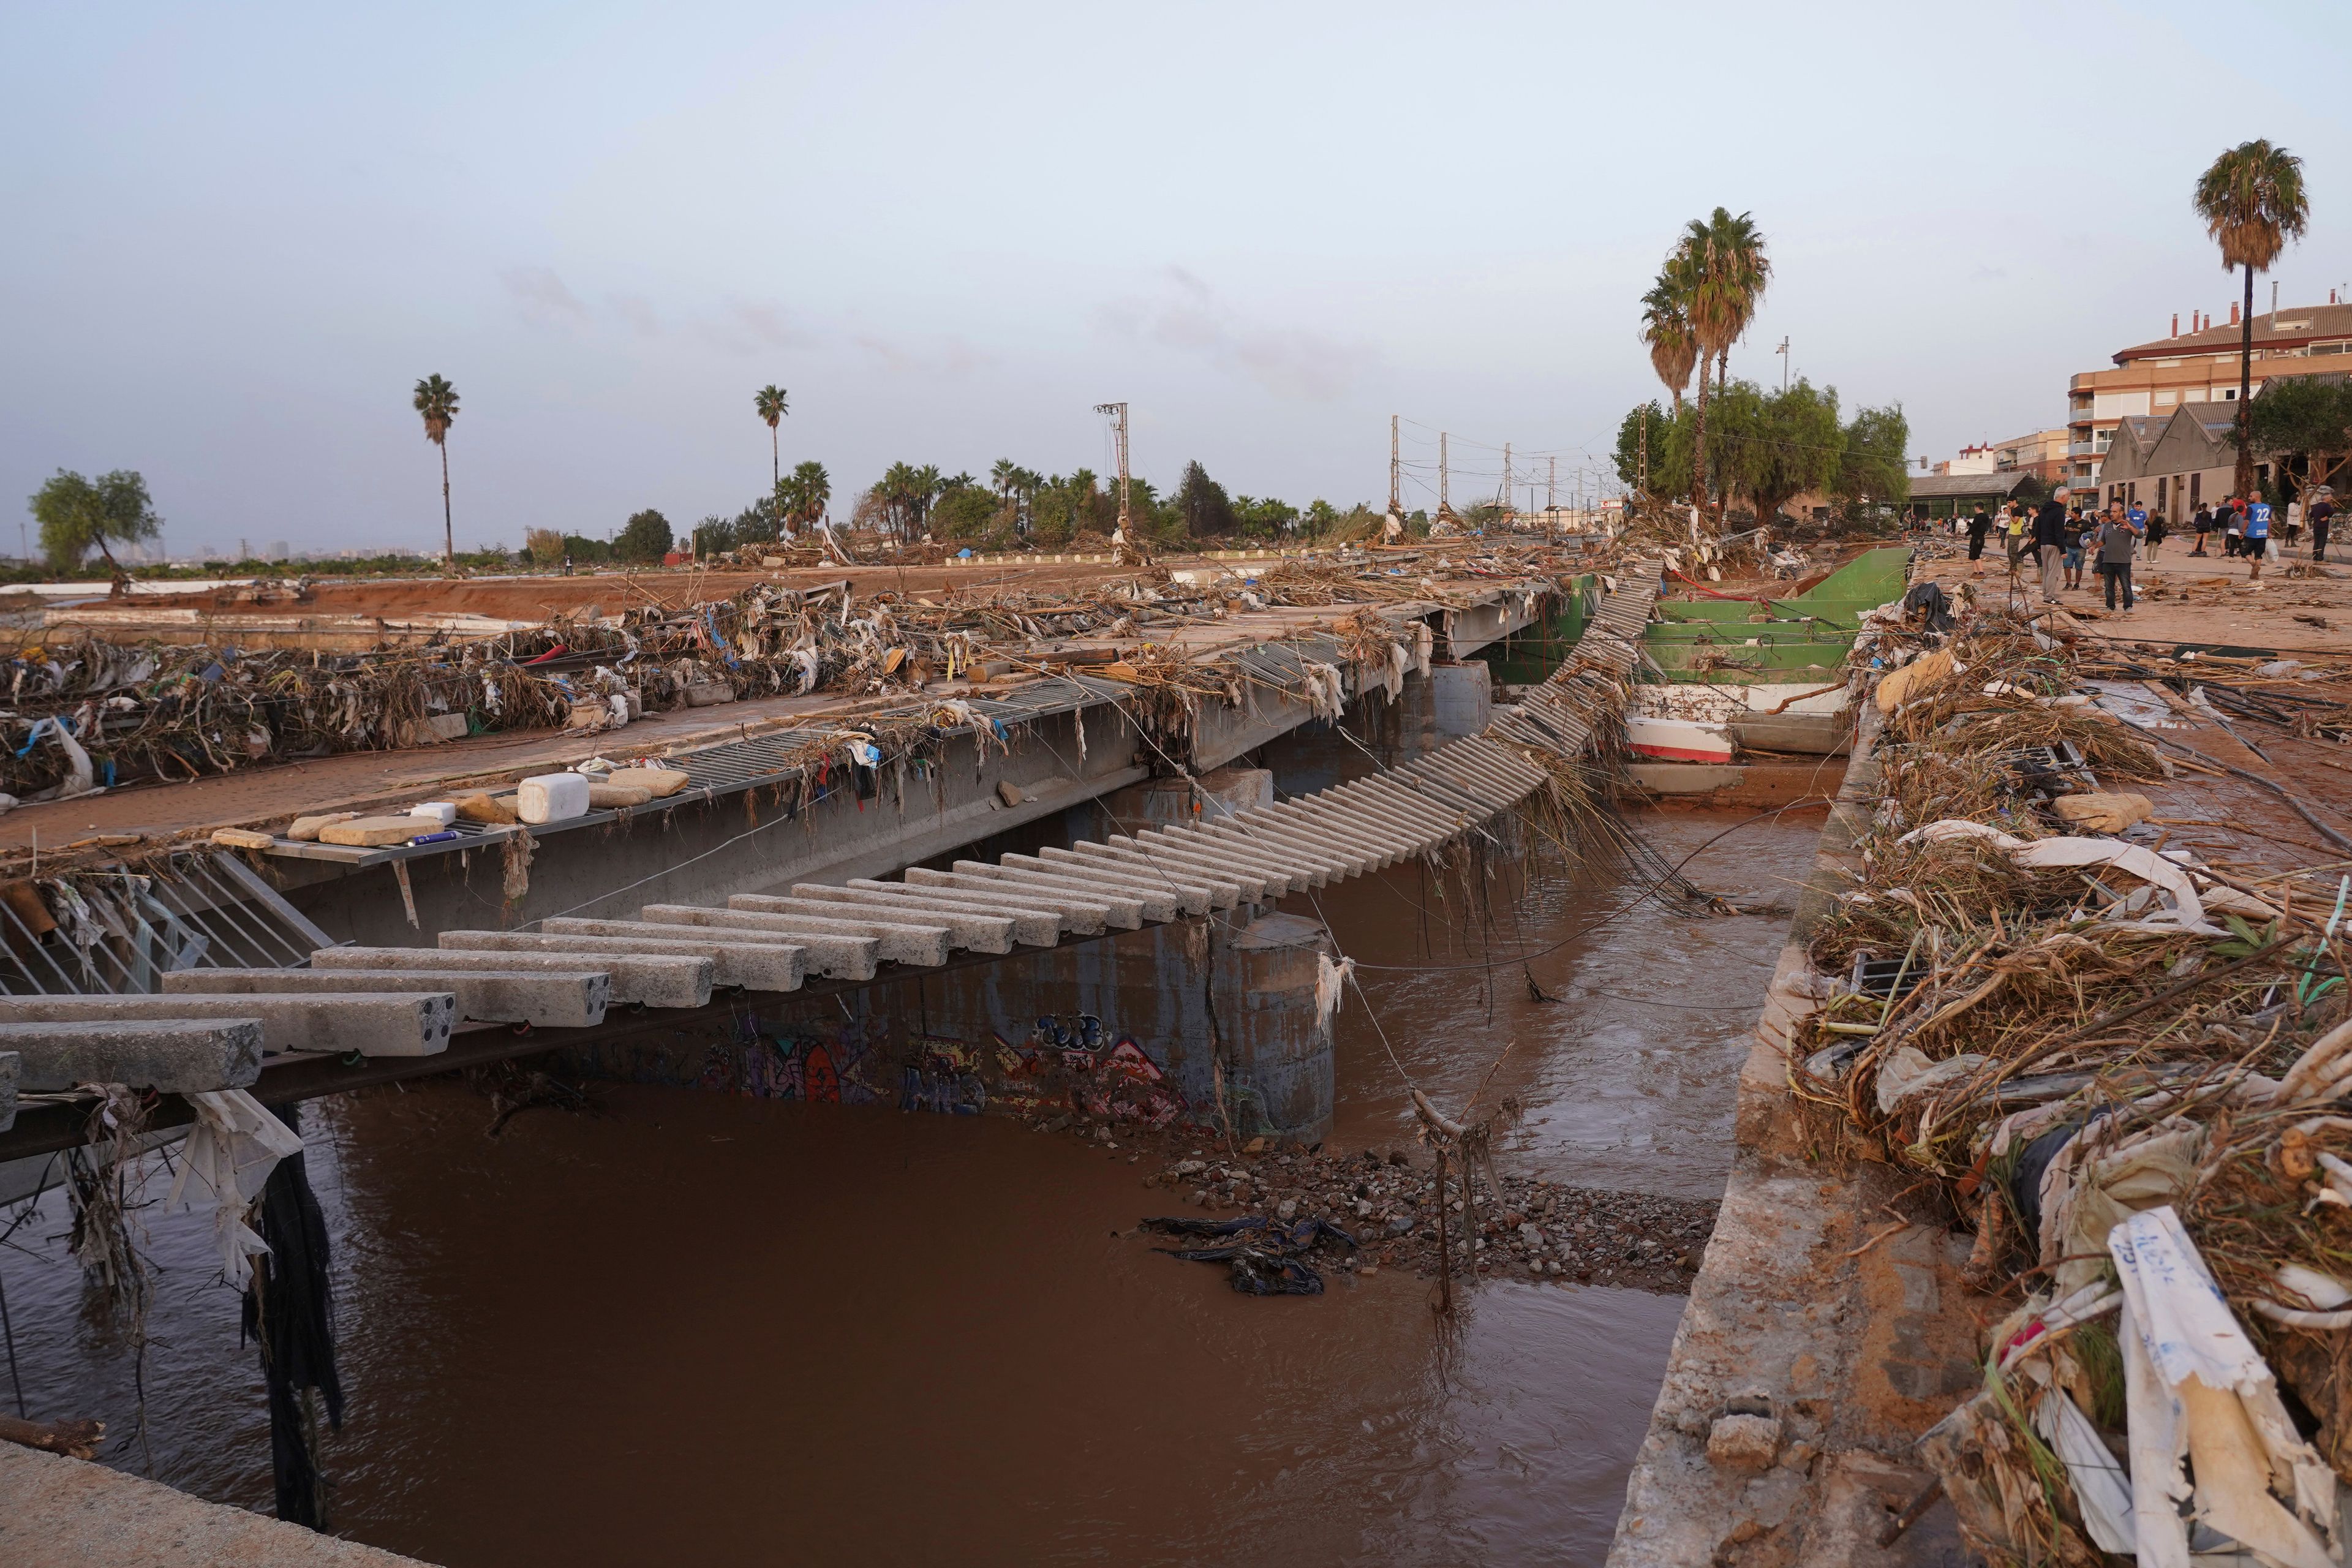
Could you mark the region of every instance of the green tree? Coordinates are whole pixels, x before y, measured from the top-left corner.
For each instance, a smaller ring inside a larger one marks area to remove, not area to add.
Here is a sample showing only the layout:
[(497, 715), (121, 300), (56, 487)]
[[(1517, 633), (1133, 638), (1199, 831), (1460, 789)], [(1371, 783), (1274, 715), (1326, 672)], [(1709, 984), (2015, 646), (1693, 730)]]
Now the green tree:
[(2193, 193), (2193, 205), (2219, 247), (2224, 270), (2242, 268), (2244, 297), (2242, 317), (2241, 376), (2235, 437), (2238, 454), (2233, 485), (2239, 495), (2252, 494), (2254, 483), (2254, 459), (2251, 428), (2251, 370), (2254, 273), (2270, 268), (2290, 238), (2301, 238), (2308, 224), (2308, 207), (2300, 159), (2264, 140), (2253, 140), (2221, 153), (2200, 178)]
[(1613, 457), (1618, 478), (1630, 489), (1638, 489), (1642, 482), (1643, 458), (1646, 450), (1650, 494), (1672, 496), (1687, 492), (1687, 470), (1669, 468), (1667, 442), (1675, 426), (1688, 417), (1681, 405), (1670, 415), (1654, 399), (1628, 411), (1621, 422)]
[(721, 516), (709, 515), (694, 527), (691, 536), (694, 552), (698, 558), (715, 555), (738, 548), (739, 539), (735, 523)]
[(159, 536), (163, 521), (155, 512), (143, 478), (134, 470), (114, 470), (93, 479), (61, 468), (29, 499), (29, 507), (39, 527), (43, 552), (52, 568), (62, 573), (76, 571), (93, 548), (104, 558), (111, 578), (119, 584), (128, 575), (111, 554), (110, 544), (140, 542)]
[(1906, 453), (1909, 447), (1907, 420), (1899, 404), (1885, 407), (1860, 409), (1845, 426), (1843, 447), (1832, 486), (1832, 492), (1847, 502), (1899, 505), (1908, 498)]
[(659, 563), (673, 547), (674, 538), (671, 525), (658, 510), (646, 509), (631, 516), (614, 542), (613, 552), (619, 560), (635, 563)]
[(1195, 460), (1187, 463), (1173, 500), (1186, 531), (1195, 538), (1208, 539), (1231, 533), (1236, 526), (1235, 510), (1224, 489), (1208, 475), (1202, 464)]
[(1725, 389), (1717, 407), (1717, 474), (1725, 492), (1748, 496), (1759, 523), (1769, 524), (1790, 498), (1806, 491), (1826, 489), (1838, 472), (1846, 440), (1834, 388), (1817, 390), (1801, 379), (1787, 389), (1767, 392), (1744, 380)]
[(1277, 499), (1242, 496), (1234, 498), (1234, 508), (1240, 532), (1254, 538), (1274, 538), (1297, 527), (1300, 515), (1297, 508)]
[(2253, 449), (2274, 459), (2304, 458), (2305, 487), (2332, 483), (2336, 473), (2352, 455), (2352, 386), (2328, 378), (2301, 375), (2273, 377), (2251, 402), (2248, 426)]
[(936, 535), (948, 540), (983, 540), (995, 531), (1000, 524), (1008, 523), (1002, 504), (986, 489), (975, 484), (950, 485), (936, 501), (930, 515)]
[(458, 412), (459, 397), (453, 384), (436, 373), (415, 383), (412, 405), (422, 417), (426, 437), (439, 448), (445, 502), (445, 568), (455, 571), (454, 534), (446, 444), (446, 436)]
[(525, 552), (533, 563), (544, 568), (552, 568), (561, 564), (565, 553), (565, 538), (558, 530), (535, 528), (526, 530), (524, 541)]

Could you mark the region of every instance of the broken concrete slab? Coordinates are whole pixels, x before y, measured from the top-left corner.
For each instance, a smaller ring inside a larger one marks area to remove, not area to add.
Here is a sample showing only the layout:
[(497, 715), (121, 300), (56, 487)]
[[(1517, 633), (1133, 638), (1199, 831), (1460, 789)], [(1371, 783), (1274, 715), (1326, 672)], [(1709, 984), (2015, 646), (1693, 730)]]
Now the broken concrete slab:
[(428, 973), (409, 971), (197, 969), (170, 973), (162, 977), (164, 994), (249, 994), (347, 993), (455, 994), (459, 1016), (479, 1022), (524, 1024), (548, 1027), (588, 1027), (602, 1023), (611, 996), (609, 973), (575, 969), (568, 973), (529, 972), (519, 968), (506, 971)]
[(593, 969), (611, 973), (611, 1000), (618, 1004), (676, 1008), (701, 1007), (709, 1003), (716, 967), (708, 956), (441, 952), (437, 950), (376, 947), (341, 947), (319, 950), (310, 956), (313, 969), (329, 973), (344, 969), (410, 971), (430, 973), (473, 972), (522, 972), (576, 973)]
[(308, 1051), (380, 1057), (427, 1056), (446, 1051), (456, 1021), (457, 1000), (453, 992), (392, 994), (347, 992), (272, 996), (129, 995), (0, 998), (0, 1024), (257, 1018), (261, 1022), (264, 1052)]
[(59, 1093), (85, 1083), (120, 1084), (167, 1092), (205, 1092), (249, 1086), (258, 1079), (262, 1055), (262, 1026), (257, 1017), (236, 1019), (169, 1018), (91, 1022), (0, 1023), (0, 1047), (20, 1056), (17, 1088), (24, 1092)]

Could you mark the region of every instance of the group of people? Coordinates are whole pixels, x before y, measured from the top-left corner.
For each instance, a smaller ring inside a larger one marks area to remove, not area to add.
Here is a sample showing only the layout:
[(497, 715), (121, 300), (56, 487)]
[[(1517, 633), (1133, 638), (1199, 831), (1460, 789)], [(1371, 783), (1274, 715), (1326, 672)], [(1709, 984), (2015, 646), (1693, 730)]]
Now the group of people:
[[(2130, 571), (2136, 558), (2158, 558), (2169, 529), (2165, 516), (2116, 500), (2103, 508), (2069, 505), (2063, 489), (2035, 510), (2011, 501), (1993, 514), (1981, 506), (1965, 521), (1972, 575), (1981, 574), (1988, 538), (2000, 534), (2011, 573), (2021, 573), (2029, 561), (2039, 573), (2044, 603), (2057, 605), (2063, 592), (2082, 589), (2084, 564), (2095, 563), (2104, 582), (2105, 608), (2128, 612), (2136, 604)], [(2209, 555), (2208, 540), (2217, 532), (2224, 538), (2225, 554), (2248, 561), (2250, 584), (2260, 582), (2263, 563), (2271, 551), (2274, 508), (2261, 499), (2229, 497), (2216, 506), (2200, 505), (2194, 516), (2195, 556)], [(2331, 496), (2323, 491), (2306, 510), (2300, 500), (2289, 506), (2283, 543), (2294, 544), (2306, 520), (2310, 522), (2314, 562), (2324, 561), (2335, 509)]]

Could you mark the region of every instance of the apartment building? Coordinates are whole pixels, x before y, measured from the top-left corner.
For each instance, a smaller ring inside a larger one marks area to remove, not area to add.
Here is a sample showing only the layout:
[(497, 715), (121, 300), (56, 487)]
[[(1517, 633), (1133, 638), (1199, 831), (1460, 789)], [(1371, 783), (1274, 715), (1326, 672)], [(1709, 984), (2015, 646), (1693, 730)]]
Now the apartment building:
[(1935, 477), (1958, 477), (2021, 473), (2055, 484), (2066, 482), (2069, 477), (2069, 429), (2060, 427), (2035, 432), (2011, 439), (1963, 447), (1956, 458), (1934, 463), (1931, 472)]
[[(2233, 404), (2239, 395), (2241, 324), (2238, 306), (2231, 305), (2226, 322), (2201, 312), (2191, 312), (2187, 331), (2177, 315), (2167, 337), (2126, 348), (2113, 355), (2115, 368), (2084, 373), (2070, 378), (2067, 453), (2070, 481), (2091, 484), (2120, 424), (2126, 417), (2167, 420), (2182, 405), (2214, 403)], [(2329, 303), (2260, 313), (2253, 319), (2252, 383), (2255, 391), (2270, 377), (2352, 369), (2352, 303), (2339, 302), (2332, 290)]]

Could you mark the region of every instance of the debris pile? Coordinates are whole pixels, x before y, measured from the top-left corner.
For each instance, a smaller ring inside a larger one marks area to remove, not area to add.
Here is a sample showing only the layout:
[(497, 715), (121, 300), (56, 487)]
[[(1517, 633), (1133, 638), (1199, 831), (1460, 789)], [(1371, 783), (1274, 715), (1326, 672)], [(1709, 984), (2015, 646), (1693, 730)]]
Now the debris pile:
[[(1171, 1145), (1143, 1182), (1208, 1215), (1225, 1214), (1292, 1235), (1303, 1222), (1318, 1222), (1344, 1232), (1354, 1246), (1335, 1258), (1343, 1272), (1407, 1268), (1423, 1279), (1438, 1275), (1438, 1184), (1429, 1156), (1399, 1150), (1366, 1150), (1349, 1154), (1286, 1149), (1231, 1153), (1199, 1145), (1185, 1152)], [(1506, 1173), (1498, 1190), (1479, 1193), (1474, 1264), (1454, 1263), (1457, 1276), (1616, 1285), (1672, 1293), (1685, 1291), (1714, 1226), (1714, 1202), (1588, 1188)], [(1123, 1145), (1122, 1154), (1142, 1160), (1137, 1142), (1173, 1144), (1184, 1136), (1081, 1128), (1079, 1136)], [(1449, 1226), (1458, 1255), (1465, 1209), (1458, 1173), (1447, 1189)], [(1145, 1229), (1163, 1229), (1166, 1221), (1145, 1220)]]
[[(679, 606), (656, 601), (606, 616), (596, 606), (525, 632), (345, 655), (83, 640), (23, 647), (0, 672), (10, 692), (0, 716), (0, 805), (78, 795), (147, 779), (173, 782), (260, 763), (342, 752), (404, 748), (493, 731), (553, 728), (615, 730), (645, 713), (772, 696), (915, 694), (948, 682), (979, 687), (1079, 669), (1141, 686), (1186, 711), (1206, 696), (1242, 700), (1240, 673), (1167, 646), (1176, 633), (1251, 609), (1456, 598), (1423, 570), (1287, 561), (1268, 571), (1193, 587), (1160, 570), (1071, 592), (973, 591), (856, 595), (846, 580), (802, 588), (764, 583), (729, 598)], [(1447, 574), (1519, 578), (1531, 596), (1552, 591), (1556, 578), (1543, 552), (1515, 548), (1486, 552), (1474, 574), (1448, 560)]]
[(2032, 619), (1981, 605), (1964, 587), (1941, 634), (1927, 604), (1873, 613), (1856, 653), (1857, 680), (1877, 674), (1879, 800), (1854, 846), (1856, 869), (1809, 937), (1809, 969), (1781, 982), (1803, 1011), (1789, 1039), (1789, 1083), (1821, 1142), (1914, 1173), (1913, 1217), (1975, 1230), (1969, 1277), (2006, 1308), (1985, 1344), (1986, 1388), (1921, 1440), (1973, 1546), (1993, 1563), (2095, 1563), (2110, 1552), (2170, 1563), (2238, 1542), (2282, 1563), (2342, 1563), (2336, 1485), (2352, 1478), (2352, 1389), (2345, 1384), (2352, 1283), (2352, 1045), (2344, 857), (2256, 830), (2281, 847), (2267, 864), (2211, 861), (2168, 843), (2176, 824), (2150, 798), (2184, 773), (2217, 776), (2225, 800), (2263, 801), (2235, 773), (2288, 797), (2320, 835), (2335, 833), (2286, 784), (2221, 764), (2177, 738), (2173, 710), (2260, 721), (2281, 735), (2342, 736), (2343, 702), (2297, 670), (2177, 661), (2147, 666), (2094, 647), (2061, 612)]

